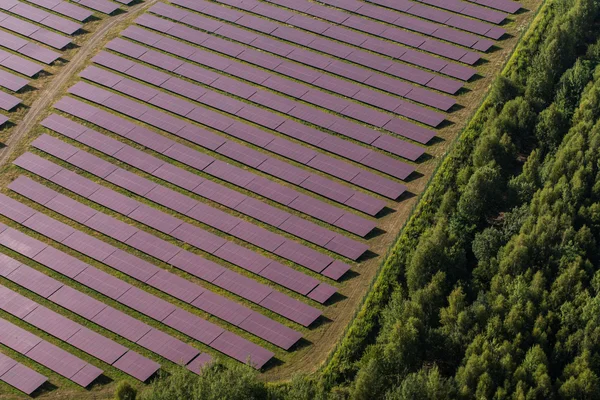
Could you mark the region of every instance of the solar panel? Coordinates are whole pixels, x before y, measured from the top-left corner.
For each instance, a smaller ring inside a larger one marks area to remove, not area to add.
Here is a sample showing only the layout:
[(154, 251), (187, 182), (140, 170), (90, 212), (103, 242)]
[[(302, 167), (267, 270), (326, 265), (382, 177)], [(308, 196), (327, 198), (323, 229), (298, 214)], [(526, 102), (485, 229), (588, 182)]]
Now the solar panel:
[(127, 292), (120, 296), (117, 300), (122, 303), (133, 309), (158, 321), (162, 321), (176, 309), (176, 307), (170, 303), (132, 286)]
[(131, 341), (136, 342), (149, 332), (152, 328), (146, 324), (120, 311), (113, 308), (107, 307), (95, 316), (91, 321)]
[(197, 349), (170, 336), (165, 333), (155, 329), (152, 330), (139, 340), (138, 344), (168, 359), (173, 362), (181, 365), (185, 365), (187, 364), (200, 353)]
[(37, 308), (39, 305), (26, 297), (3, 286), (0, 286), (0, 308), (6, 312), (16, 317), (21, 319), (25, 317)]
[(285, 296), (280, 293), (274, 291), (267, 296), (260, 304), (264, 307), (298, 323), (306, 327), (310, 326), (315, 321), (321, 316), (322, 312), (319, 310), (296, 300)]
[(144, 357), (130, 350), (123, 356), (116, 361), (113, 366), (144, 382), (146, 381), (157, 372), (160, 368), (159, 364)]
[(68, 286), (63, 286), (48, 298), (51, 301), (89, 320), (93, 319), (100, 312), (107, 307), (105, 304)]
[(273, 353), (254, 344), (240, 337), (234, 335), (229, 332), (225, 332), (211, 343), (211, 347), (212, 347), (233, 358), (241, 362), (249, 364), (255, 368), (260, 369), (273, 357)]
[(300, 333), (279, 324), (274, 324), (273, 321), (258, 313), (254, 312), (240, 324), (241, 328), (258, 336), (264, 338), (270, 342), (276, 344), (283, 349), (288, 350), (301, 339), (302, 335)]
[(109, 364), (113, 364), (129, 350), (125, 347), (95, 332), (81, 326), (81, 329), (67, 340), (69, 344)]
[(43, 385), (47, 381), (46, 377), (27, 367), (11, 359), (7, 356), (3, 354), (0, 354), (0, 380), (19, 390), (28, 395), (30, 395)]
[(26, 316), (23, 320), (43, 331), (63, 341), (66, 341), (75, 334), (82, 328), (79, 324), (43, 306), (39, 306)]
[(83, 387), (87, 387), (96, 379), (101, 375), (103, 371), (59, 348), (45, 341), (41, 341), (38, 345), (26, 353), (27, 357), (43, 365), (57, 373), (69, 379)]
[(64, 285), (54, 279), (32, 268), (22, 264), (21, 266), (9, 274), (7, 278), (14, 282), (39, 295), (46, 298), (58, 290), (58, 289)]
[(205, 344), (211, 344), (214, 340), (217, 337), (224, 332), (224, 329), (205, 320), (193, 314), (182, 309), (177, 309), (163, 321), (163, 323), (187, 335), (188, 336)]
[(337, 292), (336, 288), (330, 285), (322, 283), (318, 286), (308, 294), (308, 297), (322, 304), (323, 304)]

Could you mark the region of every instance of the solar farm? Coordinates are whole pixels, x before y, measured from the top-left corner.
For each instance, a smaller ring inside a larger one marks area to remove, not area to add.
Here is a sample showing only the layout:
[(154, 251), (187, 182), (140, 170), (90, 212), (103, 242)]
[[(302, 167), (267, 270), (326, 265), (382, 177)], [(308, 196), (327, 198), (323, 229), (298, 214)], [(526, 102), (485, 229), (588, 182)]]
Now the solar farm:
[(314, 372), (340, 340), (401, 228), (438, 165), (513, 50), (523, 27), (532, 17), (527, 4), (506, 0), (130, 0), (0, 0), (0, 169), (0, 391), (19, 396), (103, 395), (119, 379), (146, 382), (180, 364), (195, 373), (214, 359), (249, 364), (270, 380), (287, 379), (295, 372)]

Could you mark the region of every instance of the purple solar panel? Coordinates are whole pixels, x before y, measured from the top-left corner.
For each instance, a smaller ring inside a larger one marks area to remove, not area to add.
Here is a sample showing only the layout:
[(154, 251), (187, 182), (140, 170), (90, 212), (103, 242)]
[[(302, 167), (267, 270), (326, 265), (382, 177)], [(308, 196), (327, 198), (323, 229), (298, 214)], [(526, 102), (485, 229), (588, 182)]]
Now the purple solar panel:
[[(120, 168), (114, 171), (108, 176), (105, 179), (110, 182), (127, 190), (138, 195), (143, 196), (157, 186), (156, 184), (136, 174)], [(136, 208), (137, 213), (140, 207)]]
[(97, 314), (107, 307), (105, 304), (68, 286), (63, 286), (48, 298), (51, 301), (89, 320), (93, 319)]
[(145, 282), (161, 270), (161, 269), (141, 259), (121, 250), (118, 250), (105, 260), (104, 263), (118, 270), (143, 282)]
[[(24, 176), (20, 176), (8, 185), (8, 188), (34, 201), (43, 205), (53, 199), (57, 194), (55, 191)], [(59, 174), (63, 172), (62, 170)]]
[(288, 350), (302, 338), (302, 334), (292, 329), (273, 321), (259, 313), (253, 312), (250, 316), (243, 321), (239, 326), (243, 329), (276, 345), (286, 350)]
[(89, 267), (74, 278), (76, 281), (97, 291), (105, 295), (110, 298), (115, 299), (120, 296), (132, 286), (102, 271), (92, 267)]
[(297, 300), (291, 298), (278, 292), (274, 291), (273, 292), (262, 301), (261, 301), (260, 305), (306, 327), (310, 326), (313, 322), (321, 316), (322, 312)]
[(0, 353), (0, 365), (11, 366), (5, 371), (0, 373), (0, 380), (10, 385), (28, 395), (30, 395), (40, 387), (47, 381), (46, 377), (27, 367), (8, 358), (8, 357)]
[(77, 333), (72, 336), (66, 341), (73, 346), (111, 365), (127, 352), (127, 348), (97, 333), (86, 328), (82, 328)]
[(47, 245), (18, 231), (9, 228), (0, 234), (0, 244), (1, 244), (29, 258), (32, 258), (43, 250)]
[(129, 215), (130, 218), (149, 226), (157, 230), (167, 234), (173, 234), (171, 233), (184, 223), (181, 220), (163, 212), (145, 205), (142, 205)]
[(22, 155), (16, 159), (13, 163), (18, 166), (31, 171), (44, 178), (49, 179), (53, 177), (57, 173), (62, 170), (62, 167), (31, 153), (27, 152)]
[(91, 321), (129, 340), (136, 342), (139, 340), (152, 329), (150, 326), (122, 312), (110, 307), (107, 307), (93, 318)]
[(211, 261), (205, 259), (197, 255), (187, 251), (182, 251), (169, 261), (170, 264), (180, 269), (204, 280), (211, 282), (217, 277), (225, 271), (225, 268)]
[(27, 331), (5, 320), (0, 318), (0, 331), (2, 334), (0, 337), (0, 343), (19, 353), (25, 354), (40, 343), (42, 339)]
[(102, 374), (102, 370), (95, 368), (84, 375), (76, 375), (84, 368), (91, 365), (84, 361), (57, 347), (47, 342), (43, 341), (25, 354), (31, 359), (45, 366), (63, 376), (84, 387), (86, 387), (98, 377)]
[[(346, 213), (336, 221), (336, 226), (340, 228), (353, 233), (362, 237), (364, 237), (370, 233), (376, 226), (376, 221), (370, 221), (370, 223), (365, 223), (365, 219), (354, 214), (350, 213)], [(357, 252), (362, 251), (363, 253), (368, 250), (368, 245), (361, 243), (348, 239), (350, 241), (347, 243), (353, 242), (356, 247), (355, 251)], [(346, 251), (341, 253), (337, 253), (347, 257), (352, 258)]]
[(130, 350), (123, 356), (116, 361), (113, 366), (138, 379), (143, 382), (147, 381), (150, 377), (156, 373), (160, 368), (159, 364), (146, 358), (137, 353)]
[(324, 270), (322, 272), (323, 275), (337, 281), (348, 271), (352, 268), (350, 266), (338, 260), (336, 260)]
[(253, 367), (260, 370), (275, 354), (229, 332), (225, 332), (211, 343), (211, 347), (241, 362), (250, 364)]
[(109, 15), (115, 11), (120, 8), (118, 5), (112, 2), (105, 0), (79, 0), (78, 3), (84, 6)]
[(320, 272), (334, 260), (326, 255), (308, 248), (294, 241), (286, 241), (285, 243), (275, 250), (275, 254), (276, 254), (284, 258), (295, 262), (315, 272)]
[(279, 235), (271, 232), (245, 221), (242, 221), (228, 233), (234, 236), (269, 251), (274, 251), (285, 242), (285, 239)]
[(151, 277), (146, 283), (151, 286), (156, 288), (170, 295), (187, 303), (191, 303), (203, 293), (206, 292), (204, 288), (185, 279), (169, 272), (160, 269), (156, 274)]
[(145, 232), (139, 231), (126, 241), (127, 244), (162, 261), (167, 262), (180, 252), (180, 248)]
[(214, 255), (231, 263), (254, 273), (260, 273), (271, 261), (271, 260), (232, 242), (227, 242), (214, 253)]
[(325, 283), (321, 283), (321, 284), (308, 294), (308, 297), (322, 304), (323, 304), (332, 296), (337, 292), (337, 289), (334, 287)]
[(89, 200), (93, 201), (119, 213), (127, 215), (137, 208), (139, 204), (136, 200), (132, 199), (107, 188), (103, 187), (89, 197)]
[(173, 362), (181, 365), (185, 365), (188, 363), (200, 353), (197, 349), (161, 331), (153, 329), (136, 343), (166, 358)]
[(87, 256), (99, 261), (103, 261), (116, 251), (116, 248), (104, 242), (80, 232), (81, 231), (76, 231), (63, 242), (63, 244)]
[(269, 205), (259, 200), (252, 198), (246, 198), (243, 202), (238, 205), (235, 209), (260, 221), (277, 227), (287, 220), (290, 216), (290, 214), (284, 211)]
[[(8, 197), (4, 195), (0, 195), (0, 205), (3, 205), (0, 208), (0, 214), (21, 223), (23, 222), (35, 214), (35, 211), (21, 203)], [(13, 186), (17, 188), (17, 185)]]
[(0, 70), (0, 86), (1, 86), (13, 91), (17, 91), (21, 89), (28, 84), (27, 80), (7, 72), (3, 70)]
[(274, 291), (266, 285), (257, 282), (252, 279), (246, 277), (229, 270), (227, 270), (211, 283), (229, 291), (258, 304), (270, 294)]
[(68, 197), (61, 194), (59, 194), (45, 204), (46, 207), (64, 215), (78, 222), (83, 223), (96, 214), (96, 211)]
[(114, 218), (102, 213), (98, 213), (85, 222), (85, 225), (93, 229), (119, 241), (125, 241), (138, 231), (138, 229)]
[(172, 328), (177, 330), (202, 343), (209, 344), (213, 342), (224, 330), (224, 329), (205, 320), (193, 314), (179, 308), (168, 317), (162, 322)]
[(3, 254), (0, 254), (0, 276), (6, 276), (16, 269), (21, 265), (21, 263)]
[(0, 92), (0, 108), (6, 111), (10, 111), (11, 110), (19, 104), (22, 103), (20, 99), (16, 97), (4, 92)]
[(48, 297), (64, 285), (61, 283), (50, 277), (32, 268), (22, 264), (21, 266), (8, 275), (7, 278), (25, 288), (45, 298)]
[(45, 332), (63, 341), (67, 341), (72, 336), (79, 331), (82, 327), (77, 323), (43, 306), (39, 306), (26, 316), (23, 320)]
[(156, 320), (161, 321), (174, 311), (176, 307), (170, 303), (146, 292), (137, 288), (133, 287), (117, 299), (120, 303), (124, 304), (133, 309)]
[(336, 234), (333, 232), (320, 226), (310, 222), (305, 219), (293, 215), (278, 227), (279, 229), (316, 244), (320, 246), (323, 246), (333, 238)]
[(305, 295), (316, 286), (318, 285), (319, 281), (300, 272), (276, 262), (272, 262), (258, 274), (269, 280), (289, 289), (302, 294)]
[(30, 299), (3, 286), (0, 286), (0, 309), (20, 319), (23, 318), (36, 309), (39, 305)]
[(74, 375), (69, 379), (83, 387), (87, 387), (93, 382), (101, 375), (103, 371), (96, 367), (90, 364), (87, 364), (80, 370)]
[(59, 222), (45, 215), (45, 214), (38, 213), (33, 216), (23, 223), (23, 225), (29, 227), (37, 232), (58, 242), (62, 242), (75, 231), (75, 229), (65, 224)]
[(252, 311), (246, 307), (215, 293), (207, 291), (197, 298), (192, 304), (196, 307), (234, 325), (238, 325), (252, 313)]

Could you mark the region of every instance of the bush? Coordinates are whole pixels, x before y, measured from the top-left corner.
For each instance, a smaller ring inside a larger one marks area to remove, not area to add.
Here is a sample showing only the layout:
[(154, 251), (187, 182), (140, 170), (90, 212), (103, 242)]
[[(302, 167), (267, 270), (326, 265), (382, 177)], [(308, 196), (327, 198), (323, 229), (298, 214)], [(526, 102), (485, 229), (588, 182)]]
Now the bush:
[(133, 387), (126, 381), (123, 381), (119, 383), (115, 392), (115, 400), (135, 400), (137, 395), (137, 390)]

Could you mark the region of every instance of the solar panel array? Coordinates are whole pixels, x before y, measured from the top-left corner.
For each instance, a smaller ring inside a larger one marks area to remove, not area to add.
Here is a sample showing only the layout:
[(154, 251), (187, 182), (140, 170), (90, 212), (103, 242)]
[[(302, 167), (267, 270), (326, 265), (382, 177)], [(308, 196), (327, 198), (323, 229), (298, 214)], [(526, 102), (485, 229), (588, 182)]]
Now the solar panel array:
[[(0, 0), (0, 87), (17, 94), (29, 85), (29, 78), (34, 78), (46, 67), (57, 65), (56, 61), (68, 62), (63, 56), (63, 52), (73, 46), (74, 35), (82, 33), (83, 22), (87, 21), (95, 14), (92, 10), (110, 14), (119, 9), (119, 4), (108, 0), (87, 0), (79, 1), (81, 5), (76, 5), (71, 2), (56, 0), (30, 0), (25, 2), (17, 0)], [(0, 109), (10, 112), (15, 110), (22, 102), (18, 95), (0, 91)], [(9, 120), (8, 116), (0, 115), (0, 128)], [(126, 1), (121, 1), (122, 4), (130, 4)]]
[[(41, 124), (44, 130), (14, 162), (20, 171), (0, 199), (0, 215), (9, 226), (0, 224), (0, 249), (15, 252), (23, 263), (0, 253), (0, 277), (54, 305), (52, 310), (0, 284), (0, 310), (19, 320), (17, 325), (0, 318), (0, 343), (86, 387), (103, 373), (102, 362), (144, 382), (168, 362), (182, 365), (196, 373), (217, 354), (262, 369), (297, 346), (325, 317), (355, 267), (368, 258), (382, 217), (409, 195), (407, 182), (419, 178), (419, 164), (459, 103), (466, 84), (477, 74), (478, 62), (507, 32), (506, 22), (521, 6), (509, 0), (172, 0), (169, 5), (158, 1), (100, 50)], [(129, 0), (0, 0), (0, 45), (10, 50), (0, 52), (0, 108), (8, 112), (21, 104), (18, 94), (43, 68), (38, 62), (51, 65), (95, 12), (112, 14)], [(31, 369), (20, 377), (8, 373), (21, 365), (0, 355), (0, 379), (29, 394), (47, 380)], [(23, 329), (30, 326), (51, 336), (54, 346)], [(67, 351), (71, 348), (87, 353), (98, 366), (82, 361)], [(24, 341), (3, 340), (17, 331)], [(90, 322), (89, 328), (74, 321), (75, 316)], [(146, 357), (132, 350), (138, 346), (148, 352)], [(118, 343), (95, 330), (116, 335)], [(48, 270), (60, 277), (60, 281), (45, 274)], [(0, 125), (8, 119), (0, 113)]]

